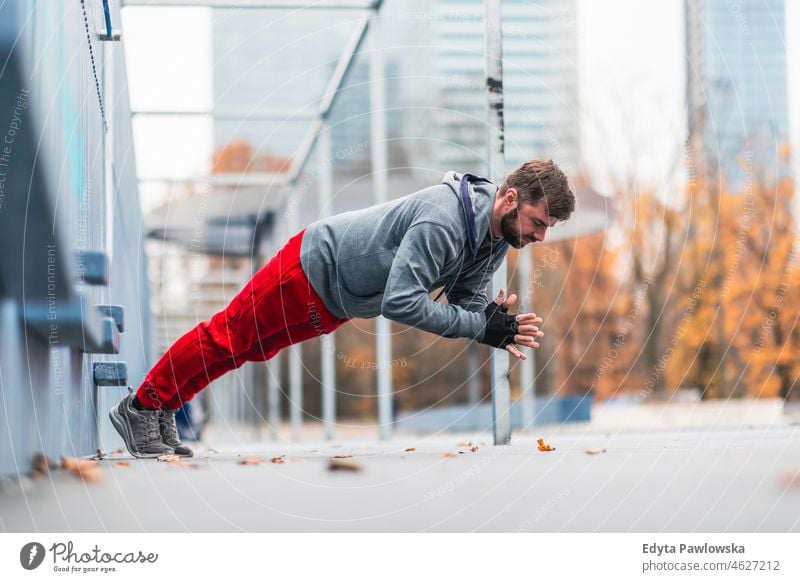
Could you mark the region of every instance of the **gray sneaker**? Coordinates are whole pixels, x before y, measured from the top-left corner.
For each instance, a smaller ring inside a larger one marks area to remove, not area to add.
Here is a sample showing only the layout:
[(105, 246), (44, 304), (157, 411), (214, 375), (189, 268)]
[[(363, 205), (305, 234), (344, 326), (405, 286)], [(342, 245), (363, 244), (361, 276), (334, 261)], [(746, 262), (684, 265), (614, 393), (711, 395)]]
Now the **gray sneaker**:
[(129, 388), (129, 394), (116, 406), (110, 410), (109, 415), (112, 424), (123, 439), (126, 447), (133, 456), (140, 458), (153, 458), (163, 455), (175, 453), (174, 449), (163, 442), (159, 432), (159, 415), (157, 410), (137, 410), (132, 405), (134, 394), (133, 390)]
[(163, 442), (174, 449), (176, 455), (187, 457), (193, 457), (193, 450), (181, 442), (177, 429), (175, 419), (175, 414), (177, 411), (166, 408), (162, 408), (159, 412), (159, 429), (161, 438)]

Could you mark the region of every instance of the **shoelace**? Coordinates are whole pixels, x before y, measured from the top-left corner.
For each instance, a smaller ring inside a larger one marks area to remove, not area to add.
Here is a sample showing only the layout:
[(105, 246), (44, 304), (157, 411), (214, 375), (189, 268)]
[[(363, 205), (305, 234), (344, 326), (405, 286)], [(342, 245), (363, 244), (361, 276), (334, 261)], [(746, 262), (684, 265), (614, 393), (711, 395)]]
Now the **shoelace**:
[(161, 439), (158, 424), (157, 413), (152, 414), (146, 414), (146, 423), (145, 427), (146, 431), (146, 435), (148, 439), (148, 444)]
[(174, 422), (175, 413), (171, 411), (161, 410), (159, 413), (159, 424), (164, 427), (164, 436), (163, 441), (166, 443), (180, 441), (177, 431), (175, 421)]

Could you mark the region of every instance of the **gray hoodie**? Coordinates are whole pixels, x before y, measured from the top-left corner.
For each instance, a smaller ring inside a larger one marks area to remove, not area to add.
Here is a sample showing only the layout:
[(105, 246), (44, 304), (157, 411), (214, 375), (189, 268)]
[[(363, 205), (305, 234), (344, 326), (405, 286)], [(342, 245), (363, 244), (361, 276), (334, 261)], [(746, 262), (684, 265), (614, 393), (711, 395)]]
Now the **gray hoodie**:
[[(461, 173), (447, 172), (440, 185), (432, 186), (384, 204), (344, 213), (308, 225), (302, 240), (300, 255), (301, 264), (311, 284), (331, 313), (340, 318), (384, 316), (388, 319), (446, 337), (482, 338), (486, 320), (483, 312), (488, 302), (484, 289), (507, 253), (508, 247), (502, 239), (493, 239), (489, 226), (497, 186), (485, 179), (467, 184), (474, 213), (473, 229), (467, 226), (467, 212), (460, 191)], [(429, 293), (443, 285), (448, 299), (448, 304), (434, 302)]]

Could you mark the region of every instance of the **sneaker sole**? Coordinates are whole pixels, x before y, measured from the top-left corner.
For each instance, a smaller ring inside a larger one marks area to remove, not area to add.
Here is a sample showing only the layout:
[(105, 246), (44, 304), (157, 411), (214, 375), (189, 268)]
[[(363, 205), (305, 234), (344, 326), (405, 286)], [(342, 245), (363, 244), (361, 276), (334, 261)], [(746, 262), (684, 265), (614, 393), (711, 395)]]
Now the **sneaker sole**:
[(135, 457), (140, 458), (156, 458), (163, 455), (172, 454), (168, 452), (158, 453), (142, 453), (138, 452), (133, 444), (133, 440), (130, 427), (127, 421), (120, 415), (115, 405), (109, 412), (109, 417), (113, 426), (121, 436), (126, 447), (129, 453)]

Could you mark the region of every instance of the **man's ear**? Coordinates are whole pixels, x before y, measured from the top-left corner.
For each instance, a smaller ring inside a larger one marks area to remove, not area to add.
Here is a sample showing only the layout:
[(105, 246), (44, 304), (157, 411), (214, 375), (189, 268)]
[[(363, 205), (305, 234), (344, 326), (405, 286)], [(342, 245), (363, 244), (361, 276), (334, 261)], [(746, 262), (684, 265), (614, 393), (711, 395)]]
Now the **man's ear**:
[(518, 199), (518, 193), (516, 189), (512, 187), (508, 188), (504, 194), (504, 201), (508, 203), (513, 205)]

